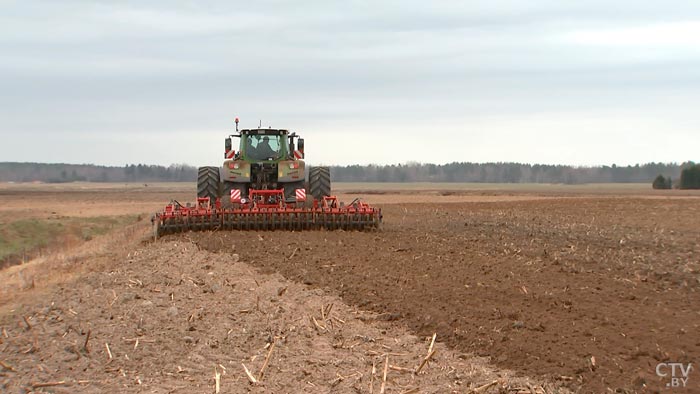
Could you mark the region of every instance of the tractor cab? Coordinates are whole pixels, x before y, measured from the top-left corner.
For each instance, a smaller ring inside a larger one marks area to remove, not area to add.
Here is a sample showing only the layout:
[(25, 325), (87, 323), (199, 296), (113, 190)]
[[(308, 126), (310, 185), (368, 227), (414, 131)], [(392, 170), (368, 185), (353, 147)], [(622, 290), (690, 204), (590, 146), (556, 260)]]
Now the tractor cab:
[(285, 130), (259, 129), (253, 130), (242, 130), (239, 150), (246, 161), (276, 161), (289, 156), (289, 145), (287, 137), (289, 131)]
[[(303, 158), (303, 152), (304, 140), (293, 133), (283, 129), (262, 129), (246, 129), (240, 130), (239, 134), (229, 136), (225, 142), (225, 158), (229, 159), (242, 160), (248, 162), (261, 162), (270, 161), (275, 162), (292, 159), (299, 159)], [(232, 138), (240, 138), (239, 146), (237, 151), (233, 149), (232, 142)], [(297, 141), (298, 147), (294, 147)]]

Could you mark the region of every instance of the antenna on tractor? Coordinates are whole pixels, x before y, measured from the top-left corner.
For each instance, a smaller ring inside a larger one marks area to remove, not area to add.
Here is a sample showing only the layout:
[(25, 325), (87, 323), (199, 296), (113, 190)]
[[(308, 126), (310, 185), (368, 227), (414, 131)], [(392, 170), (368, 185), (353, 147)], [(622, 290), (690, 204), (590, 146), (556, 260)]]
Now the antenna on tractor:
[(261, 128), (261, 120), (259, 120), (259, 128)]
[(235, 117), (236, 132), (238, 132), (239, 131), (238, 126), (239, 122), (239, 118), (237, 117)]

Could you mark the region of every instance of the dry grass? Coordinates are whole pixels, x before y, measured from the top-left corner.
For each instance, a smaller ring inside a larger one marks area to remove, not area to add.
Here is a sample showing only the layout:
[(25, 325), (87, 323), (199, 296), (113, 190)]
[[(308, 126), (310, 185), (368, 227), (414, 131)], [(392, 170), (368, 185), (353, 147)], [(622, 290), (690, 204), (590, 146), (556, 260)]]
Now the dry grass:
[(96, 262), (111, 256), (113, 251), (142, 239), (146, 239), (150, 233), (150, 224), (144, 221), (126, 225), (114, 231), (99, 235), (88, 241), (81, 242), (41, 256), (33, 259), (23, 264), (0, 270), (0, 316), (8, 311), (15, 308), (26, 300), (34, 299), (58, 285), (64, 285), (78, 278), (87, 270), (96, 268)]
[(121, 216), (105, 216), (77, 218), (55, 216), (47, 219), (33, 218), (27, 218), (11, 221), (3, 221), (3, 225), (0, 229), (0, 266), (3, 262), (10, 264), (25, 261), (29, 258), (51, 250), (60, 249), (81, 243), (125, 225), (136, 221), (138, 217), (131, 215), (123, 215)]

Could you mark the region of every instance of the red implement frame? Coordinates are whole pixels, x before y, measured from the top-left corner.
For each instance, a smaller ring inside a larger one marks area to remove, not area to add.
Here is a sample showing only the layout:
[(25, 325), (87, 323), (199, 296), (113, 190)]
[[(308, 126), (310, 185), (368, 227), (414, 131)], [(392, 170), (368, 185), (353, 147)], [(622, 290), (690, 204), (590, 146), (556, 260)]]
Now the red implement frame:
[(342, 203), (334, 196), (324, 197), (320, 200), (309, 201), (304, 203), (285, 203), (283, 188), (271, 190), (251, 190), (248, 202), (232, 204), (225, 208), (219, 198), (212, 204), (208, 197), (198, 198), (195, 206), (183, 205), (174, 200), (161, 212), (156, 214), (153, 218), (155, 236), (188, 231), (231, 230), (310, 230), (317, 229), (366, 230), (377, 229), (382, 221), (381, 209), (375, 208), (357, 199), (347, 205)]

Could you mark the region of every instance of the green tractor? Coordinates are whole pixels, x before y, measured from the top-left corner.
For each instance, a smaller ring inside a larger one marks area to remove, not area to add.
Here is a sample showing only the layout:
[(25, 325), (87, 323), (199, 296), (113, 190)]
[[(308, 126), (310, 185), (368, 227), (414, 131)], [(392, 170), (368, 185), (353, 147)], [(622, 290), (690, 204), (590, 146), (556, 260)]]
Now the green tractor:
[[(197, 197), (207, 197), (213, 202), (220, 198), (222, 206), (229, 207), (235, 204), (244, 204), (248, 202), (251, 190), (284, 190), (284, 204), (313, 203), (312, 199), (306, 199), (307, 190), (315, 200), (320, 200), (331, 195), (331, 185), (329, 167), (311, 167), (308, 172), (304, 161), (304, 140), (294, 133), (284, 129), (259, 128), (238, 130), (239, 119), (235, 118), (237, 134), (231, 135), (225, 139), (225, 159), (221, 167), (207, 166), (198, 168)], [(238, 150), (233, 149), (233, 138), (239, 138)]]

